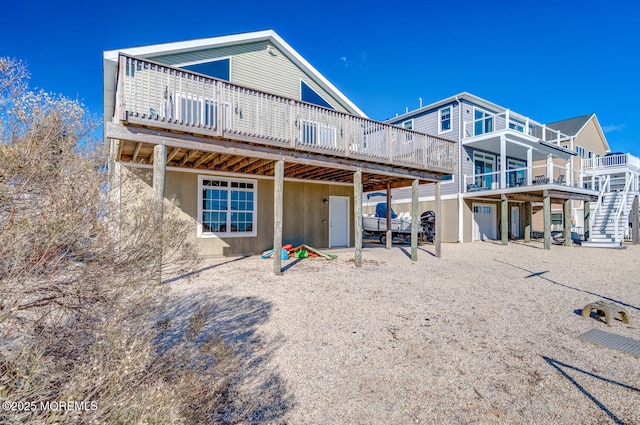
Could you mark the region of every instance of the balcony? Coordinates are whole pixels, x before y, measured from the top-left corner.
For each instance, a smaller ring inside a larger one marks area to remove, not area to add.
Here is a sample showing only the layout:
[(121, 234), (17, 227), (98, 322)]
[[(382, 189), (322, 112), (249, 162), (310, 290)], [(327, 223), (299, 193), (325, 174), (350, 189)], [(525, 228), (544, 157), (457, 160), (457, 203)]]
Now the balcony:
[(599, 188), (600, 180), (593, 175), (584, 171), (556, 165), (552, 163), (542, 165), (510, 169), (506, 170), (464, 176), (464, 193), (470, 193), (479, 192), (478, 195), (489, 194), (493, 192), (501, 193), (512, 192), (524, 192), (545, 189), (559, 189), (564, 191), (578, 189), (582, 189), (596, 192)]
[[(262, 92), (199, 74), (120, 54), (116, 98), (115, 119), (123, 124), (157, 129), (202, 137), (204, 141), (213, 139), (267, 147), (280, 151), (303, 152), (341, 159), (346, 159), (443, 174), (451, 174), (455, 172), (456, 143), (451, 141), (307, 103)], [(129, 156), (136, 160), (146, 161), (139, 144)]]
[(620, 154), (608, 155), (601, 157), (582, 159), (581, 164), (582, 169), (586, 170), (590, 170), (598, 174), (608, 174), (617, 170), (621, 172), (627, 171), (636, 173), (640, 172), (640, 158), (628, 153), (626, 154)]
[(503, 113), (491, 114), (484, 113), (483, 116), (472, 121), (463, 123), (463, 139), (483, 138), (492, 137), (504, 132), (518, 136), (526, 136), (530, 139), (534, 139), (539, 142), (544, 142), (559, 145), (563, 141), (568, 141), (570, 137), (560, 132), (507, 109)]

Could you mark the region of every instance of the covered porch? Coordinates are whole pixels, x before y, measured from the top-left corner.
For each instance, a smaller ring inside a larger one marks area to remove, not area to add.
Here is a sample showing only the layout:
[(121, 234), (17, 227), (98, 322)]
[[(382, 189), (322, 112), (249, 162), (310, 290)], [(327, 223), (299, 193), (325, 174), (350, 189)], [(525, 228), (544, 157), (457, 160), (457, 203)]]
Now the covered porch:
[[(461, 196), (470, 202), (490, 202), (498, 204), (500, 212), (498, 217), (500, 225), (497, 237), (503, 245), (507, 245), (510, 238), (510, 230), (513, 220), (509, 206), (516, 202), (524, 207), (523, 238), (525, 243), (529, 243), (532, 232), (532, 217), (534, 204), (542, 204), (544, 223), (544, 249), (550, 250), (552, 242), (552, 219), (551, 204), (562, 204), (564, 217), (571, 217), (572, 201), (583, 201), (585, 222), (589, 226), (591, 203), (598, 203), (598, 192), (590, 189), (575, 188), (549, 183), (527, 187), (511, 187), (487, 191), (466, 193)], [(570, 246), (572, 242), (571, 234), (572, 228), (570, 220), (564, 218), (563, 227), (564, 246)]]

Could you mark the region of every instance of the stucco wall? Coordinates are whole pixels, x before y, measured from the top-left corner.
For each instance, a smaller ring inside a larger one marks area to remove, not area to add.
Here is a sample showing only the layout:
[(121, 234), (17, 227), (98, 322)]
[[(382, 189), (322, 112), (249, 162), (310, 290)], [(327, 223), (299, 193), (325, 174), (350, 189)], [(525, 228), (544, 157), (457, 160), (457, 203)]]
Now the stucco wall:
[[(273, 187), (273, 179), (256, 179), (257, 187), (257, 237), (197, 237), (198, 189), (198, 173), (173, 171), (166, 171), (165, 196), (169, 198), (175, 197), (185, 218), (193, 222), (192, 237), (197, 239), (201, 256), (257, 254), (272, 248), (273, 242), (273, 213), (274, 204)], [(329, 204), (323, 201), (331, 196), (349, 196), (350, 212), (348, 219), (352, 221), (353, 201), (353, 188), (349, 186), (310, 183), (291, 181), (284, 181), (283, 242), (298, 245), (304, 243), (319, 248), (327, 248), (329, 243)], [(133, 177), (143, 184), (140, 190), (151, 194), (151, 169), (135, 169), (133, 174), (123, 165), (123, 176)], [(354, 225), (350, 224), (349, 244), (352, 246), (354, 242), (353, 229)], [(250, 176), (237, 175), (244, 180)], [(121, 202), (131, 202), (124, 198)]]

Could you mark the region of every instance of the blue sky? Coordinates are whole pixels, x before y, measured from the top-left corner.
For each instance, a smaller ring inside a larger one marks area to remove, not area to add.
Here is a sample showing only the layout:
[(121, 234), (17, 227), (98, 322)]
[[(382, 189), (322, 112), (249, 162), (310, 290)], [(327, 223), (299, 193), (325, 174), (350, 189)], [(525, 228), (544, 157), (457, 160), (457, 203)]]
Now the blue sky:
[(93, 113), (100, 114), (102, 106), (102, 51), (134, 46), (192, 39), (272, 28), (372, 118), (382, 120), (419, 106), (419, 97), (427, 104), (463, 91), (467, 91), (541, 122), (549, 122), (595, 112), (613, 150), (640, 154), (640, 113), (636, 106), (640, 92), (640, 3), (631, 0), (602, 2), (590, 0), (519, 2), (455, 2), (435, 1), (391, 3), (374, 1), (272, 2), (246, 0), (242, 2), (196, 1), (182, 3), (162, 0), (96, 3), (73, 1), (49, 2), (26, 0), (5, 2), (0, 30), (0, 55), (22, 59), (30, 66), (32, 86), (82, 100)]

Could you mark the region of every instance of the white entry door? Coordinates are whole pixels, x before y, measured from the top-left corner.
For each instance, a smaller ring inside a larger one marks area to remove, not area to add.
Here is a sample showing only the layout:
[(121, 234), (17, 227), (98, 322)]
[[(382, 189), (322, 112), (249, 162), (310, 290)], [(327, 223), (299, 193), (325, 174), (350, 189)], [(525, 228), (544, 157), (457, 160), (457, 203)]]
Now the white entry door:
[(520, 226), (519, 219), (520, 217), (519, 212), (520, 210), (518, 206), (512, 206), (511, 209), (511, 232), (514, 236), (515, 238), (519, 238), (521, 237), (520, 232)]
[(473, 240), (477, 240), (496, 239), (496, 206), (493, 204), (489, 204), (473, 203)]
[(329, 196), (329, 247), (336, 247), (349, 246), (349, 197)]

